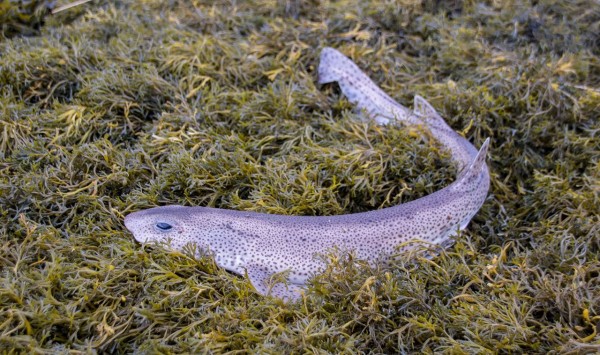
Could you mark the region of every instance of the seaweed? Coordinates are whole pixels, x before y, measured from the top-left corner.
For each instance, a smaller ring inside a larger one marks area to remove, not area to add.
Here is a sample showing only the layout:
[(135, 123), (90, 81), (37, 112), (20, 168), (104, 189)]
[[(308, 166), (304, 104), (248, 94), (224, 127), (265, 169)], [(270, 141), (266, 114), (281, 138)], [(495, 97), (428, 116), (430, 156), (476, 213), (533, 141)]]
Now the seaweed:
[[(3, 26), (0, 47), (0, 351), (23, 353), (107, 352), (412, 353), (592, 353), (600, 351), (600, 137), (600, 11), (593, 0), (483, 1), (280, 1), (254, 0), (231, 2), (145, 1), (92, 2), (54, 15), (23, 7), (39, 20)], [(415, 93), (428, 99), (452, 127), (478, 146), (488, 137), (493, 138), (488, 161), (493, 182), (487, 202), (452, 247), (429, 259), (419, 250), (398, 256), (387, 266), (371, 266), (351, 255), (333, 252), (324, 256), (328, 269), (312, 278), (303, 300), (290, 304), (257, 294), (246, 279), (224, 271), (193, 245), (182, 254), (160, 245), (137, 245), (122, 223), (126, 213), (158, 205), (183, 204), (293, 215), (336, 215), (384, 208), (419, 198), (449, 184), (457, 173), (447, 153), (419, 127), (382, 127), (362, 121), (335, 85), (316, 86), (316, 68), (321, 47), (332, 46), (347, 54), (395, 99), (410, 107)], [(0, 20), (7, 13), (5, 0), (0, 6)]]
[(56, 0), (2, 0), (0, 3), (0, 36), (3, 38), (9, 38), (20, 35), (25, 36), (39, 35), (41, 27), (44, 25), (46, 17), (54, 7)]

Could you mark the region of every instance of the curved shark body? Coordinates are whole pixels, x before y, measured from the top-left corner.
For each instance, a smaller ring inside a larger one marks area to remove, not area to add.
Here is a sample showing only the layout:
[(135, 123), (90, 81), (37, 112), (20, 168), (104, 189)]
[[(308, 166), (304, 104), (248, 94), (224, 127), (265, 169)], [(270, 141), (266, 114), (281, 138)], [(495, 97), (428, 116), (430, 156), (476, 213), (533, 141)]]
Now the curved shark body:
[[(457, 180), (448, 186), (422, 198), (393, 207), (368, 212), (335, 216), (285, 216), (202, 207), (164, 206), (136, 212), (126, 216), (125, 224), (139, 243), (169, 240), (173, 248), (182, 249), (187, 243), (195, 243), (199, 249), (211, 251), (219, 266), (241, 275), (247, 275), (258, 292), (290, 300), (298, 298), (307, 279), (324, 268), (324, 262), (317, 256), (335, 248), (344, 251), (353, 251), (358, 258), (374, 262), (411, 247), (405, 243), (418, 240), (441, 245), (448, 245), (451, 237), (460, 229), (464, 229), (483, 204), (489, 190), (489, 173), (485, 161), (489, 140), (486, 140), (479, 151), (464, 138), (452, 130), (430, 105), (420, 97), (415, 97), (415, 109), (411, 110), (398, 104), (373, 83), (353, 62), (334, 49), (326, 48), (322, 50), (319, 68), (319, 83), (337, 82), (345, 95), (371, 118), (381, 124), (396, 123), (425, 126), (431, 133), (451, 154), (460, 170)], [(288, 271), (288, 284), (270, 285), (269, 280), (272, 274)]]

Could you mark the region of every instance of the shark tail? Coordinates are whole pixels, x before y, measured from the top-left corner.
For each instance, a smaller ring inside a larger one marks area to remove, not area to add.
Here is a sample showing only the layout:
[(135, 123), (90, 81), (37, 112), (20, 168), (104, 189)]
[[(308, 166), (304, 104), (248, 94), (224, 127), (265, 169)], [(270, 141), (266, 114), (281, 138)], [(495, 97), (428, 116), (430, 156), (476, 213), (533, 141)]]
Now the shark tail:
[(325, 47), (321, 52), (319, 65), (318, 70), (318, 84), (324, 84), (338, 81), (342, 78), (343, 72), (339, 69), (341, 63), (344, 66), (349, 65), (351, 66), (355, 64), (341, 54), (341, 53), (334, 49), (329, 47)]
[(323, 84), (337, 82), (340, 88), (349, 101), (356, 105), (357, 111), (368, 114), (362, 118), (365, 120), (372, 119), (381, 124), (387, 124), (393, 121), (409, 121), (408, 123), (417, 123), (410, 120), (412, 111), (401, 105), (396, 102), (379, 88), (354, 62), (335, 49), (327, 47), (322, 49), (320, 59), (318, 70), (318, 83)]

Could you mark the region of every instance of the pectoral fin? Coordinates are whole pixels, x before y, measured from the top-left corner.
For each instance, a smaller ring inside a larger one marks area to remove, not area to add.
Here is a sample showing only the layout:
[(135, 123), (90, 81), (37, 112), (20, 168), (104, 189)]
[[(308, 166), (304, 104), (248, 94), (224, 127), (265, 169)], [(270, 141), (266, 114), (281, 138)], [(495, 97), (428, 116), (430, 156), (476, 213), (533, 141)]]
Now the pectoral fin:
[(255, 289), (261, 294), (280, 298), (286, 301), (294, 301), (300, 298), (304, 288), (301, 286), (296, 284), (279, 282), (275, 274), (266, 267), (257, 263), (246, 266), (247, 275)]

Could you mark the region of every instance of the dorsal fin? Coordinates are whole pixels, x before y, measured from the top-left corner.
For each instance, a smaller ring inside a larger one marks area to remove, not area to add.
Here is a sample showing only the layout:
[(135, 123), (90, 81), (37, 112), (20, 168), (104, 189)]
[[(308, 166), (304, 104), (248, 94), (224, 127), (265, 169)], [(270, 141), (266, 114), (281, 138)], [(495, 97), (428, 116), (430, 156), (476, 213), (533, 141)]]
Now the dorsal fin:
[(482, 145), (479, 151), (476, 156), (468, 167), (463, 170), (457, 179), (452, 185), (455, 190), (461, 190), (470, 189), (472, 184), (474, 180), (478, 179), (486, 162), (487, 153), (489, 145), (490, 140), (489, 136)]
[(447, 124), (441, 116), (437, 112), (429, 102), (419, 95), (415, 95), (414, 100), (414, 104), (413, 109), (414, 113), (422, 119), (427, 125), (431, 126), (449, 128)]
[(414, 95), (414, 105), (413, 109), (416, 114), (420, 116), (431, 116), (438, 115), (437, 111), (422, 97), (418, 95)]

